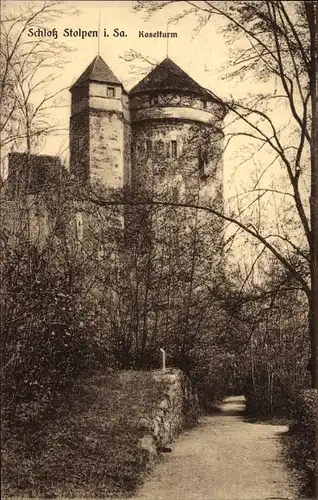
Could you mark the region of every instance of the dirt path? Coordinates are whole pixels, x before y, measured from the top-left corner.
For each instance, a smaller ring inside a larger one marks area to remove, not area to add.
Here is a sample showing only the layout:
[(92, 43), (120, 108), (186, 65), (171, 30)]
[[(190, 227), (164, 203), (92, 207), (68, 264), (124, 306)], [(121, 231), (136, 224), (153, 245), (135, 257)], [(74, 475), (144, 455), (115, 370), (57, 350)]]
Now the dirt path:
[(220, 406), (221, 412), (203, 419), (198, 427), (184, 434), (173, 444), (172, 453), (166, 454), (134, 499), (143, 500), (246, 500), (293, 499), (298, 497), (280, 453), (279, 435), (287, 430), (284, 426), (249, 423), (243, 420), (244, 401), (243, 397), (229, 397)]

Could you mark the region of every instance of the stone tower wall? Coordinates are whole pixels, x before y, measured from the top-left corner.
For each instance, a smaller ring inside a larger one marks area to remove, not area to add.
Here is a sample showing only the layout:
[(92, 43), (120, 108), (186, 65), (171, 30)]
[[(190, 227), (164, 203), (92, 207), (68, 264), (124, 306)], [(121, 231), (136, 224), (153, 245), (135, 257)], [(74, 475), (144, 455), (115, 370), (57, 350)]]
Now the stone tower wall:
[(199, 190), (207, 194), (207, 185), (210, 186), (209, 193), (212, 198), (223, 196), (222, 153), (223, 134), (220, 127), (223, 119), (223, 110), (217, 103), (205, 101), (195, 96), (175, 94), (156, 95), (156, 103), (152, 105), (152, 96), (147, 94), (131, 97), (132, 156), (132, 183), (134, 191), (148, 195), (164, 194), (163, 190), (176, 190), (178, 185), (181, 193), (191, 197)]
[(89, 178), (89, 171), (90, 161), (89, 163), (90, 137), (89, 131), (90, 123), (90, 118), (88, 109), (84, 109), (75, 115), (72, 115), (70, 119), (70, 171), (81, 181), (86, 182)]
[(90, 128), (89, 132), (90, 136), (90, 177), (92, 181), (100, 181), (104, 186), (116, 188), (122, 187), (124, 174), (123, 161), (124, 135), (124, 127), (122, 115), (117, 112), (94, 109), (90, 111)]
[(116, 189), (123, 187), (130, 179), (130, 132), (128, 99), (121, 86), (110, 85), (115, 90), (115, 95), (111, 97), (107, 96), (107, 84), (91, 82), (87, 85), (86, 93), (82, 88), (74, 89), (72, 99), (72, 109), (70, 139), (71, 161), (71, 171), (81, 179), (101, 183), (104, 187)]

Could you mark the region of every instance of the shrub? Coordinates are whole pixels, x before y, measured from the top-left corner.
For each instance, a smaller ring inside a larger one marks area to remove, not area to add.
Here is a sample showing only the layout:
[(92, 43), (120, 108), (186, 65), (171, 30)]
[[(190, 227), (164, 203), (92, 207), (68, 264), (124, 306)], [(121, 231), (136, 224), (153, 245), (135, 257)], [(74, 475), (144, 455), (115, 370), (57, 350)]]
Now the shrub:
[(266, 371), (266, 369), (260, 369), (255, 378), (253, 383), (250, 377), (245, 382), (244, 393), (246, 400), (246, 411), (248, 415), (268, 418), (272, 417), (285, 418), (289, 420), (294, 419), (295, 408), (297, 396), (308, 384), (309, 375), (303, 367), (302, 373), (297, 379), (289, 372), (287, 368), (283, 366), (280, 370), (277, 370), (274, 376)]
[(317, 415), (317, 389), (311, 389), (302, 392), (297, 401), (296, 426), (296, 432), (300, 439), (300, 452), (302, 456), (302, 461), (306, 468), (315, 473), (316, 445)]
[(316, 451), (316, 428), (317, 406), (317, 390), (313, 389), (302, 391), (295, 397), (293, 405), (293, 417), (294, 421), (285, 440), (287, 456), (289, 462), (299, 479), (300, 491), (301, 498), (317, 498), (317, 474)]
[(140, 447), (140, 440), (145, 432), (140, 422), (141, 418), (151, 419), (163, 397), (163, 385), (154, 381), (153, 373), (143, 372), (117, 372), (109, 370), (103, 370), (90, 376), (84, 375), (78, 378), (75, 384), (68, 391), (53, 419), (37, 430), (33, 429), (33, 437), (26, 433), (19, 435), (10, 432), (2, 448), (2, 488), (3, 496), (25, 497), (68, 498), (74, 497), (99, 498), (118, 496), (122, 497), (133, 492), (141, 482), (147, 469), (149, 460), (148, 453)]
[(71, 285), (66, 270), (36, 248), (23, 248), (10, 253), (3, 268), (3, 273), (6, 285), (4, 296), (5, 303), (1, 339), (2, 370), (1, 374), (2, 396), (2, 415), (12, 425), (36, 422), (58, 405), (64, 388), (72, 383), (81, 372), (87, 368), (91, 369), (103, 363), (103, 354), (87, 333), (89, 326), (80, 294), (75, 285)]

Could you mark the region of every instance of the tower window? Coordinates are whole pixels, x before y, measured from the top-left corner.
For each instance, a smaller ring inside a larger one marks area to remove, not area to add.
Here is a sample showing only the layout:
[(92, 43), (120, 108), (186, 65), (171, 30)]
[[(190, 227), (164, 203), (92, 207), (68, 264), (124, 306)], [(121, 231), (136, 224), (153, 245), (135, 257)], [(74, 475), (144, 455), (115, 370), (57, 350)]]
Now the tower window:
[(171, 142), (170, 140), (170, 147), (171, 157), (173, 158), (177, 158), (177, 142), (176, 140), (172, 140)]
[(83, 146), (84, 144), (84, 138), (80, 136), (76, 138), (76, 148), (78, 152)]
[(77, 213), (75, 216), (76, 232), (76, 234), (78, 241), (82, 241), (83, 237), (83, 220), (82, 215), (81, 213)]
[(102, 260), (105, 256), (105, 249), (103, 244), (101, 243), (100, 243), (97, 248), (97, 258), (98, 260)]
[(199, 167), (198, 165), (199, 170), (199, 174), (200, 180), (206, 180), (208, 176), (207, 173), (208, 162), (207, 155), (204, 153), (200, 152), (199, 159)]
[(208, 101), (204, 100), (203, 99), (202, 104), (203, 109), (206, 109), (207, 107), (207, 102)]
[(150, 105), (153, 106), (158, 104), (159, 100), (158, 95), (154, 95), (150, 97)]
[(111, 97), (111, 98), (115, 97), (115, 88), (113, 87), (107, 87), (107, 97)]
[(165, 146), (164, 147), (164, 142), (161, 140), (159, 140), (158, 143), (158, 152), (159, 154), (163, 154)]

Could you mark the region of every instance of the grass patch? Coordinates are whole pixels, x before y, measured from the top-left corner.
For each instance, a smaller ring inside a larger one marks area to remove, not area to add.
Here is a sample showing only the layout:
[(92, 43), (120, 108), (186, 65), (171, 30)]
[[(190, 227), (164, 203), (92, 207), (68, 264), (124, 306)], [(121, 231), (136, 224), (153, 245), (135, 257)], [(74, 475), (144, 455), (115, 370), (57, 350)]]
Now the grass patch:
[(163, 389), (161, 384), (155, 382), (151, 372), (131, 372), (99, 374), (89, 378), (80, 380), (67, 395), (54, 420), (48, 421), (38, 427), (14, 429), (4, 426), (3, 431), (2, 466), (2, 496), (57, 497), (100, 497), (127, 495), (133, 492), (141, 482), (148, 465), (148, 454), (139, 447), (139, 440), (145, 432), (140, 425), (140, 418), (152, 415)]

